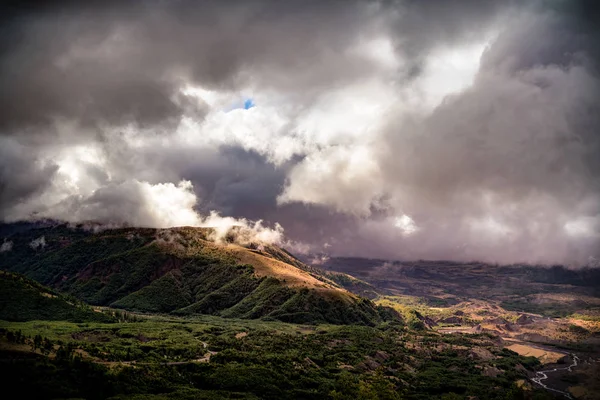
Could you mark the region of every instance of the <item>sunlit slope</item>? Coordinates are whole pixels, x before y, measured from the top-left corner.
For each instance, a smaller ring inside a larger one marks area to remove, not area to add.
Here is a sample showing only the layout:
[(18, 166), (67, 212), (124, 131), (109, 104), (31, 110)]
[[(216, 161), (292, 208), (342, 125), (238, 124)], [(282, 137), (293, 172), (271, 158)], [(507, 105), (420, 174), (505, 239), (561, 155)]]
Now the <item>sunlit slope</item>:
[(95, 233), (61, 225), (15, 233), (5, 239), (13, 243), (11, 250), (0, 253), (0, 268), (17, 272), (92, 304), (149, 312), (188, 314), (209, 314), (243, 318), (269, 318), (293, 322), (315, 322), (372, 324), (381, 321), (381, 313), (372, 302), (352, 294), (276, 246), (250, 242), (236, 243), (235, 233), (218, 238), (214, 229), (185, 227), (159, 230), (131, 228), (105, 230)]

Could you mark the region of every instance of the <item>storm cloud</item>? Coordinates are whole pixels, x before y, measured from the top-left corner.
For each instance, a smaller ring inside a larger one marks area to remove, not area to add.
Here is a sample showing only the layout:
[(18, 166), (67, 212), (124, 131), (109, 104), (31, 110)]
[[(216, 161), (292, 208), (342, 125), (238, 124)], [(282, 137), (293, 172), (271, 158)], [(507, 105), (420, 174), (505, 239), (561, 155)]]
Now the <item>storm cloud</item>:
[(65, 2), (42, 6), (13, 6), (4, 13), (0, 53), (0, 216), (5, 222), (43, 218), (152, 226), (241, 224), (298, 251), (398, 259), (439, 259), (586, 264), (600, 256), (600, 23), (597, 5), (588, 1), (287, 1), (227, 1)]

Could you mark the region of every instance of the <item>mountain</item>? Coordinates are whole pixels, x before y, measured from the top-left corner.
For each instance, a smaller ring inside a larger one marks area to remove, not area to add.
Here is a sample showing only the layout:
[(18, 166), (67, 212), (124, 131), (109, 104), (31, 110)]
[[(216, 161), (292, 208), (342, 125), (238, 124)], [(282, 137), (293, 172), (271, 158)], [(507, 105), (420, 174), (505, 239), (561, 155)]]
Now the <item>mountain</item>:
[(8, 272), (0, 271), (0, 320), (13, 321), (46, 320), (62, 320), (78, 322), (88, 321), (103, 322), (108, 322), (112, 320), (108, 315), (96, 312), (90, 307), (76, 300), (60, 294), (40, 284), (21, 275)]
[(552, 266), (534, 265), (497, 265), (477, 262), (433, 261), (398, 261), (352, 258), (321, 258), (319, 266), (327, 270), (352, 274), (371, 285), (379, 295), (375, 300), (377, 304), (394, 308), (403, 315), (405, 323), (409, 326), (436, 326), (438, 332), (459, 331), (469, 333), (487, 332), (496, 335), (508, 341), (521, 340), (564, 346), (597, 348), (600, 343), (600, 268), (585, 267), (577, 269), (556, 265)]
[(552, 266), (532, 265), (498, 265), (479, 262), (429, 261), (395, 261), (371, 259), (332, 257), (325, 260), (318, 265), (326, 271), (349, 274), (369, 283), (379, 294), (419, 296), (426, 299), (433, 305), (450, 305), (476, 298), (497, 302), (507, 307), (516, 307), (526, 311), (539, 312), (550, 306), (567, 311), (576, 311), (586, 305), (590, 298), (600, 298), (600, 268), (586, 267), (575, 269), (557, 265)]
[(245, 241), (240, 245), (241, 232), (237, 229), (230, 230), (221, 241), (215, 241), (216, 233), (215, 229), (185, 227), (165, 229), (125, 228), (99, 230), (99, 226), (77, 227), (60, 224), (26, 229), (20, 227), (4, 238), (3, 250), (0, 254), (0, 269), (20, 273), (54, 289), (74, 296), (90, 304), (146, 312), (172, 313), (180, 315), (207, 314), (249, 319), (262, 318), (301, 323), (324, 322), (338, 324), (354, 323), (371, 325), (390, 317), (390, 312), (346, 290), (315, 268), (305, 265), (286, 251), (275, 246)]

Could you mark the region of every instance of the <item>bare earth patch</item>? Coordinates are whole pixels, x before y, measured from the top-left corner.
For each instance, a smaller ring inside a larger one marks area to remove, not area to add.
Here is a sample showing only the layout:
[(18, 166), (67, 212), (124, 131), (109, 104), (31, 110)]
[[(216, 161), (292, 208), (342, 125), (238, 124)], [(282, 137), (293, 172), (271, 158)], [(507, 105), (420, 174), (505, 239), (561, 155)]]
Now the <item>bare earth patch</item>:
[(328, 287), (329, 285), (315, 278), (308, 273), (298, 268), (280, 261), (258, 254), (240, 246), (234, 245), (230, 245), (226, 247), (238, 261), (243, 264), (249, 264), (253, 266), (257, 276), (274, 276), (283, 281), (287, 286), (294, 287), (307, 287), (311, 288), (320, 287)]
[(516, 343), (506, 347), (507, 348), (523, 356), (532, 356), (538, 358), (542, 364), (547, 364), (556, 363), (560, 358), (564, 357), (564, 354), (556, 352), (552, 352), (547, 350), (541, 349), (524, 344)]
[(246, 332), (240, 332), (235, 335), (236, 339), (241, 339), (248, 335), (248, 333)]

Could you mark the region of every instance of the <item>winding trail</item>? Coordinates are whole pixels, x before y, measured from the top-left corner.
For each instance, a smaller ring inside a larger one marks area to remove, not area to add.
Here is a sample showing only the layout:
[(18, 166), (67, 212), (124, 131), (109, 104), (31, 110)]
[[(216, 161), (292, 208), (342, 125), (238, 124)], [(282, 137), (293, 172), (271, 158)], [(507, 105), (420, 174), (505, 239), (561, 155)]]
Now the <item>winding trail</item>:
[(142, 365), (157, 365), (157, 364), (170, 366), (177, 365), (181, 365), (193, 363), (206, 363), (210, 362), (210, 357), (217, 354), (219, 352), (208, 350), (208, 345), (207, 343), (196, 338), (202, 345), (205, 350), (207, 351), (202, 358), (183, 361), (157, 362), (148, 362), (126, 361), (102, 361), (94, 360), (95, 363), (109, 366), (116, 365), (127, 365), (131, 366)]

